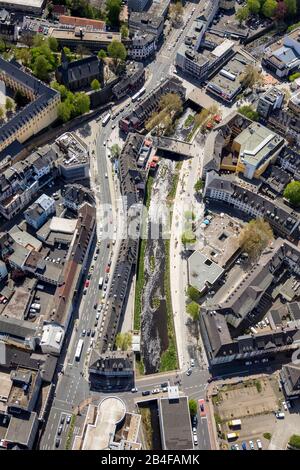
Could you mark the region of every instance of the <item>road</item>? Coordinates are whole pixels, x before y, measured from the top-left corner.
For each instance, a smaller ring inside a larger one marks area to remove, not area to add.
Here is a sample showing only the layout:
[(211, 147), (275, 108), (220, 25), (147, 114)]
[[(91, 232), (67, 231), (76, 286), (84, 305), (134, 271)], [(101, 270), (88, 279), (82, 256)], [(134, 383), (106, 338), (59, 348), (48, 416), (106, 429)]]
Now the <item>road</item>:
[[(88, 354), (91, 338), (86, 335), (84, 339), (84, 345), (80, 361), (75, 361), (74, 357), (77, 344), (82, 335), (83, 330), (95, 329), (95, 320), (97, 309), (93, 307), (101, 301), (98, 284), (100, 276), (105, 277), (105, 267), (112, 256), (112, 270), (118, 249), (118, 241), (113, 248), (108, 246), (107, 240), (102, 240), (100, 246), (100, 252), (97, 259), (93, 261), (94, 269), (87, 292), (79, 301), (73, 315), (76, 320), (73, 330), (67, 334), (64, 346), (59, 363), (55, 395), (46, 425), (40, 443), (40, 449), (55, 449), (55, 443), (58, 428), (64, 415), (63, 429), (60, 436), (59, 449), (65, 449), (69, 426), (66, 421), (66, 416), (71, 415), (79, 404), (90, 397), (97, 403), (104, 396), (97, 392), (93, 392), (89, 390), (87, 375)], [(107, 228), (103, 222), (104, 213), (103, 208), (104, 204), (112, 205), (113, 211), (108, 217), (108, 228), (111, 221), (115, 221), (116, 214), (115, 210), (118, 194), (118, 185), (107, 156), (109, 148), (112, 143), (122, 144), (122, 138), (119, 134), (117, 122), (131, 108), (130, 98), (113, 108), (113, 113), (120, 112), (116, 120), (111, 121), (104, 127), (94, 119), (78, 131), (89, 145), (91, 156), (91, 175), (92, 187), (96, 195), (97, 209), (97, 239), (100, 240)], [(148, 79), (145, 86), (148, 93), (158, 85), (161, 79), (174, 71), (173, 64), (177, 49), (184, 40), (184, 35), (181, 30), (172, 30), (154, 61), (147, 68)], [(205, 396), (208, 373), (196, 366), (190, 377), (180, 374), (182, 382), (181, 390), (190, 397), (197, 399)], [(202, 418), (199, 422), (198, 431), (198, 448), (210, 449), (208, 429), (206, 419)], [(163, 376), (145, 377), (137, 382), (140, 391), (154, 388), (163, 380)], [(117, 394), (124, 399), (129, 410), (134, 410), (136, 401), (140, 393), (135, 394), (129, 393)], [(76, 421), (75, 434), (79, 433), (84, 420), (85, 410)], [(185, 8), (185, 18), (192, 10), (194, 4), (188, 4)], [(173, 383), (176, 378), (175, 372), (166, 375)], [(184, 28), (189, 27), (191, 18)], [(98, 326), (102, 323), (100, 315)], [(91, 258), (95, 257), (93, 252)], [(194, 12), (193, 17), (198, 13)]]

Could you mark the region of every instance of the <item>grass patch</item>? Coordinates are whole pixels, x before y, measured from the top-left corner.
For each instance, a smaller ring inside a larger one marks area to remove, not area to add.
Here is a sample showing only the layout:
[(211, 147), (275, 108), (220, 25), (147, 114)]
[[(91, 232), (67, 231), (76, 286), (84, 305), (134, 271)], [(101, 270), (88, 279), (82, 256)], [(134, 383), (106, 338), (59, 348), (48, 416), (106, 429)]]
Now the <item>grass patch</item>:
[(144, 368), (144, 364), (142, 358), (140, 360), (136, 360), (136, 370), (139, 376), (140, 375), (144, 375), (145, 371)]
[(75, 424), (76, 419), (76, 415), (72, 415), (70, 423), (67, 437), (66, 441), (65, 450), (70, 450), (73, 436)]
[(220, 424), (221, 426), (222, 422), (222, 421), (219, 415), (220, 414), (215, 413), (214, 416), (216, 424), (216, 425)]
[(184, 127), (187, 128), (191, 126), (194, 122), (194, 116), (190, 114), (187, 118), (184, 123)]
[[(174, 370), (178, 368), (178, 362), (175, 333), (173, 313), (171, 297), (170, 274), (170, 238), (165, 241), (165, 265), (164, 282), (164, 286), (166, 305), (167, 319), (168, 341), (168, 348), (161, 356), (161, 360), (160, 365), (159, 372), (163, 372), (171, 370)], [(178, 162), (176, 165), (176, 173), (173, 179), (171, 188), (169, 192), (168, 197), (169, 205), (171, 200), (173, 200), (176, 194), (177, 186), (179, 178), (179, 173), (182, 166), (182, 162)]]
[(153, 436), (153, 431), (151, 421), (151, 413), (149, 408), (140, 408), (141, 418), (143, 426), (144, 435), (145, 439), (145, 444), (147, 449), (151, 449), (152, 448)]
[(268, 432), (267, 432), (263, 434), (263, 437), (268, 440), (271, 440), (272, 434)]
[(262, 386), (260, 381), (259, 380), (255, 380), (254, 385), (255, 383), (256, 388), (258, 393), (261, 393), (262, 389)]

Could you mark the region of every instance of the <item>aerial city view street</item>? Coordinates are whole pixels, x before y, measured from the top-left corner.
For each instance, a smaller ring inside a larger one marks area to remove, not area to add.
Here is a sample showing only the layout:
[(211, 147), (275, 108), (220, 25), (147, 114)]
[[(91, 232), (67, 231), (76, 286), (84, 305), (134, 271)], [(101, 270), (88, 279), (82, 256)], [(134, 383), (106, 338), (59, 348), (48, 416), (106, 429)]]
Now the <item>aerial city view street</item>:
[(300, 0), (18, 0), (0, 0), (0, 450), (76, 451), (93, 450), (115, 452), (141, 451), (300, 450)]

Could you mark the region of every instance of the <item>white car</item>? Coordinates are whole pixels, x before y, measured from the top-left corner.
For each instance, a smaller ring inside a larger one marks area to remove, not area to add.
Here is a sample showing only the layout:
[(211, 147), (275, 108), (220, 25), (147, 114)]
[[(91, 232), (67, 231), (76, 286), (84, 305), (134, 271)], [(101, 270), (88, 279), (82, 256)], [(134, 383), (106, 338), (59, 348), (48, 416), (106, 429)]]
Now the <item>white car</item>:
[(262, 450), (262, 444), (260, 439), (257, 439), (256, 444), (257, 442), (257, 446), (259, 450)]
[(138, 388), (135, 387), (131, 389), (131, 392), (134, 393), (138, 392)]
[(254, 444), (252, 440), (250, 440), (249, 443), (250, 449), (253, 450), (255, 449)]
[(289, 410), (288, 409), (288, 407), (285, 401), (283, 401), (282, 404), (285, 411)]
[(195, 366), (195, 360), (193, 359), (191, 359), (190, 363), (192, 368), (193, 367)]
[(198, 444), (197, 436), (195, 435), (193, 435), (193, 437), (194, 445), (197, 446)]
[(106, 141), (104, 141), (103, 144), (103, 146), (106, 146)]
[(160, 393), (160, 389), (156, 388), (158, 389), (153, 389), (151, 393), (154, 394)]

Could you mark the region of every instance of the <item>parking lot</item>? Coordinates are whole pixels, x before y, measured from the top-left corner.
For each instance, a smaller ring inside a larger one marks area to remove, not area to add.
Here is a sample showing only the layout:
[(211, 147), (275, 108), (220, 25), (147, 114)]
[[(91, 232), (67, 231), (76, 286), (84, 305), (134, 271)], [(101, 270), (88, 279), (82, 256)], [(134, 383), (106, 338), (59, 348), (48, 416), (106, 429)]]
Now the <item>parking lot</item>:
[[(221, 448), (228, 449), (237, 444), (241, 450), (243, 441), (250, 450), (249, 441), (252, 441), (255, 449), (257, 449), (257, 438), (261, 441), (263, 449), (268, 449), (274, 432), (279, 423), (286, 420), (290, 412), (283, 409), (282, 403), (284, 400), (283, 394), (279, 388), (278, 375), (274, 374), (271, 376), (261, 375), (250, 379), (235, 381), (224, 382), (216, 385), (215, 392), (213, 398), (214, 412), (219, 434)], [(229, 422), (235, 419), (241, 419), (241, 426), (234, 430)], [(278, 419), (274, 413), (281, 409), (286, 415), (285, 419)], [(236, 436), (228, 443), (227, 434), (235, 432)]]

